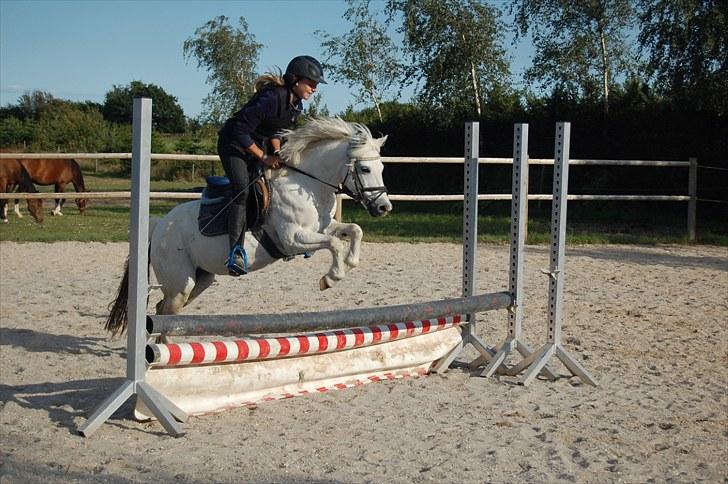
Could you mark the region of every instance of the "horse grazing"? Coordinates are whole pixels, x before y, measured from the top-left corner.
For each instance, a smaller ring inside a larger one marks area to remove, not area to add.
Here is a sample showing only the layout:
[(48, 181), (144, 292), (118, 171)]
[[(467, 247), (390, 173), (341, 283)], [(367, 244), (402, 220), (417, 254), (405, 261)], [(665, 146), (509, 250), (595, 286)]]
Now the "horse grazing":
[[(300, 129), (286, 132), (281, 155), (287, 165), (279, 171), (268, 171), (271, 191), (270, 204), (262, 228), (279, 254), (273, 255), (249, 231), (245, 236), (248, 272), (254, 272), (274, 262), (281, 257), (289, 257), (323, 249), (332, 253), (332, 264), (328, 272), (319, 279), (319, 288), (325, 290), (344, 278), (347, 271), (359, 265), (362, 229), (354, 223), (339, 223), (333, 219), (337, 193), (345, 193), (365, 207), (371, 216), (383, 216), (393, 209), (383, 182), (383, 167), (380, 150), (387, 137), (374, 139), (366, 125), (344, 122), (339, 118), (312, 119)], [(197, 217), (201, 201), (193, 201), (176, 206), (163, 219), (150, 222), (150, 262), (164, 297), (156, 306), (156, 314), (175, 314), (212, 284), (216, 275), (228, 275), (226, 261), (229, 250), (227, 234), (209, 238), (200, 234)], [(126, 329), (128, 265), (105, 327), (114, 335)], [(345, 243), (344, 238), (349, 238), (348, 251)]]
[[(67, 184), (72, 183), (76, 192), (82, 192), (86, 191), (82, 173), (78, 163), (72, 159), (25, 159), (19, 160), (25, 168), (32, 179), (33, 182), (39, 185), (55, 185), (55, 193), (63, 193)], [(61, 199), (56, 199), (56, 204), (51, 215), (62, 215), (61, 210), (65, 200)], [(80, 213), (84, 213), (87, 205), (87, 199), (76, 199), (75, 201)]]
[[(18, 160), (10, 159), (2, 159), (0, 162), (0, 192), (5, 193), (12, 193), (17, 188), (18, 192), (38, 193), (37, 189), (33, 184), (30, 176), (23, 166)], [(27, 199), (28, 210), (38, 223), (43, 222), (42, 199)], [(0, 211), (3, 223), (8, 223), (7, 212), (8, 204), (8, 200), (0, 199)], [(22, 218), (17, 201), (14, 210), (18, 218)]]

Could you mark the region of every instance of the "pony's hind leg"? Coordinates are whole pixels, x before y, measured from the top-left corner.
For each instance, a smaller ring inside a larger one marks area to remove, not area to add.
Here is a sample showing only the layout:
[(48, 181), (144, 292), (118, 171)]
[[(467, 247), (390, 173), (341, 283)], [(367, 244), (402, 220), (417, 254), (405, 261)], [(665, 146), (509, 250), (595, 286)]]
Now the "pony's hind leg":
[(190, 293), (185, 305), (186, 306), (196, 298), (203, 292), (212, 285), (215, 279), (215, 274), (205, 271), (201, 269), (197, 269), (196, 274), (196, 278), (194, 286)]
[(187, 302), (196, 284), (194, 274), (194, 270), (184, 271), (188, 274), (178, 273), (173, 280), (165, 280), (166, 278), (160, 276), (159, 272), (155, 268), (155, 273), (160, 284), (163, 295), (163, 299), (157, 303), (156, 308), (157, 314), (178, 314)]
[[(156, 313), (160, 315), (167, 314), (176, 314), (180, 312), (183, 307), (196, 297), (210, 285), (214, 279), (214, 275), (204, 272), (198, 271), (196, 279), (190, 276), (185, 278), (185, 281), (180, 280), (175, 284), (162, 284), (163, 299), (156, 304)], [(156, 339), (156, 343), (171, 343), (170, 337), (165, 335), (159, 335)]]

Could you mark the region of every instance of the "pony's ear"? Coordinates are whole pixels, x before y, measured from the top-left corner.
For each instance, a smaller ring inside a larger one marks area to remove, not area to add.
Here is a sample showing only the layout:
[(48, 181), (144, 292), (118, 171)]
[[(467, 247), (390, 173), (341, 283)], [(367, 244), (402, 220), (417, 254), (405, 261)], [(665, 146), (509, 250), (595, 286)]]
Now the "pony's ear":
[(388, 135), (383, 136), (383, 137), (375, 139), (376, 143), (377, 142), (380, 149), (384, 144), (386, 141), (388, 137)]

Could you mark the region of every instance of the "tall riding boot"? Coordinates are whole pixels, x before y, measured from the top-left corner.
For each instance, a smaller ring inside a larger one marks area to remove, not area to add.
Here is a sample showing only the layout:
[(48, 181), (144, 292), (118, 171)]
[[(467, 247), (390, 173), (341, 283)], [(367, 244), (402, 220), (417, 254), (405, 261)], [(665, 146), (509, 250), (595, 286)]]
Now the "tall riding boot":
[(229, 206), (228, 221), (228, 233), (231, 251), (227, 263), (230, 275), (237, 276), (246, 274), (247, 268), (247, 255), (243, 246), (244, 237), (246, 228), (246, 209), (245, 205), (234, 203)]

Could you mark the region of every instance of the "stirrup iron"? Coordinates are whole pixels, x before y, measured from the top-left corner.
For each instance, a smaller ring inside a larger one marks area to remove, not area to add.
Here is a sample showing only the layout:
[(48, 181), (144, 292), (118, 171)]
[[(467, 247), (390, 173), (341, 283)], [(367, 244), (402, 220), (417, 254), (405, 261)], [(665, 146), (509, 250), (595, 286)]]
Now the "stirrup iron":
[[(226, 264), (230, 275), (235, 276), (246, 275), (248, 266), (248, 259), (246, 250), (239, 245), (241, 244), (236, 244), (231, 250), (228, 258)], [(239, 255), (242, 259), (243, 264), (241, 268), (240, 264), (236, 260), (236, 256)]]

